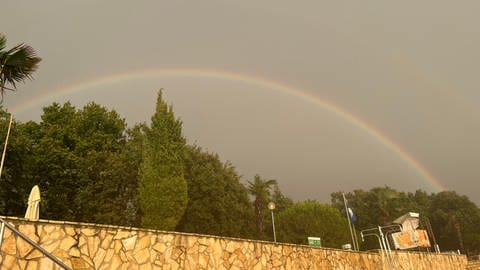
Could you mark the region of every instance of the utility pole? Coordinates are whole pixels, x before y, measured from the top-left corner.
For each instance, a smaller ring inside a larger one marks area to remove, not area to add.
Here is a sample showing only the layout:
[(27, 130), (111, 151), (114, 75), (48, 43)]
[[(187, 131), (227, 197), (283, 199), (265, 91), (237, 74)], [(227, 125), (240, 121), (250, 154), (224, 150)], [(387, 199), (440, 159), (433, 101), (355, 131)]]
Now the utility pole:
[(13, 121), (13, 116), (14, 115), (10, 114), (10, 119), (7, 133), (4, 147), (2, 157), (0, 164), (0, 179), (3, 170), (4, 160), (5, 160), (6, 152), (9, 136), (11, 130), (11, 126)]
[(351, 236), (352, 242), (354, 249), (358, 251), (358, 245), (357, 247), (356, 243), (354, 236), (354, 233), (352, 229), (352, 225), (351, 222), (347, 205), (347, 201), (346, 200), (345, 195), (342, 191), (343, 200), (344, 200), (345, 209), (347, 217), (349, 228)]

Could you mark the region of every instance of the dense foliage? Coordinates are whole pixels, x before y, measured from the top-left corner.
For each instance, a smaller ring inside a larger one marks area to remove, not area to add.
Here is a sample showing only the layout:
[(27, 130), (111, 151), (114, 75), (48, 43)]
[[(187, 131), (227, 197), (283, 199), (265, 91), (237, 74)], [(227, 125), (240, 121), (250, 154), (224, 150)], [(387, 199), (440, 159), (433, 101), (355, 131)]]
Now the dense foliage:
[(297, 204), (282, 212), (277, 216), (278, 239), (284, 242), (302, 244), (307, 244), (307, 237), (320, 237), (322, 242), (322, 246), (340, 248), (341, 245), (349, 242), (349, 231), (346, 218), (342, 216), (339, 210), (329, 205), (319, 203), (315, 201), (306, 201)]
[[(436, 241), (442, 251), (454, 251), (459, 250), (463, 253), (468, 254), (478, 254), (480, 251), (480, 209), (471, 201), (466, 196), (462, 196), (452, 191), (446, 191), (435, 194), (428, 194), (421, 190), (411, 193), (400, 192), (388, 187), (382, 188), (374, 188), (368, 191), (359, 189), (352, 192), (346, 193), (347, 200), (358, 217), (356, 225), (356, 229), (364, 229), (371, 228), (381, 225), (387, 225), (397, 218), (408, 212), (416, 212), (420, 213), (421, 221), (420, 227), (426, 229), (429, 223), (434, 234), (429, 236), (432, 243)], [(332, 205), (344, 213), (344, 204), (341, 192), (332, 193)], [(363, 244), (363, 249), (369, 249), (378, 248), (378, 243), (371, 241)]]
[(234, 168), (231, 164), (221, 162), (217, 154), (207, 152), (196, 146), (187, 147), (185, 162), (185, 177), (187, 181), (189, 202), (180, 222), (177, 226), (177, 230), (187, 232), (192, 232), (208, 234), (241, 237), (251, 237), (253, 228), (251, 222), (252, 216), (252, 207), (248, 198), (246, 189), (239, 181), (239, 177)]

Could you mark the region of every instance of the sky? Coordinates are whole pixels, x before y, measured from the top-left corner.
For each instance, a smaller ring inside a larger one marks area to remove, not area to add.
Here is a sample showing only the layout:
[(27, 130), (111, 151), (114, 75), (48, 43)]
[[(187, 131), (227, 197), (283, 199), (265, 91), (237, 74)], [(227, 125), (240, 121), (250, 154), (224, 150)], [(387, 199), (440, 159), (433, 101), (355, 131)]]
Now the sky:
[(31, 1), (3, 0), (0, 32), (7, 36), (9, 48), (22, 41), (31, 45), (43, 59), (34, 79), (18, 86), (18, 91), (6, 95), (4, 105), (20, 121), (39, 121), (43, 107), (53, 103), (70, 101), (79, 108), (92, 100), (120, 113), (130, 125), (148, 121), (154, 112), (156, 92), (163, 87), (165, 98), (182, 121), (184, 134), (188, 141), (220, 155), (222, 160), (231, 162), (245, 181), (257, 174), (266, 179), (276, 179), (284, 193), (296, 200), (313, 199), (328, 203), (332, 192), (388, 186), (408, 193), (420, 189), (430, 192), (454, 190), (480, 204), (480, 165), (480, 93), (477, 89), (480, 78), (480, 36), (478, 32), (480, 2), (476, 1), (314, 1), (110, 1), (73, 1), (57, 0)]

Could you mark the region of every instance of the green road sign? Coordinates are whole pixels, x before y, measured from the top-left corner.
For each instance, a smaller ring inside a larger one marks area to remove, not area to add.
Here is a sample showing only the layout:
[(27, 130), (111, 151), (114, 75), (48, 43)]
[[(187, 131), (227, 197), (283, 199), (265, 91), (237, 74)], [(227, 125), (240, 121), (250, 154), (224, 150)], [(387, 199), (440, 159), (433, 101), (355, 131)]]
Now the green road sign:
[(308, 237), (308, 242), (309, 246), (312, 246), (321, 247), (321, 238), (317, 237)]

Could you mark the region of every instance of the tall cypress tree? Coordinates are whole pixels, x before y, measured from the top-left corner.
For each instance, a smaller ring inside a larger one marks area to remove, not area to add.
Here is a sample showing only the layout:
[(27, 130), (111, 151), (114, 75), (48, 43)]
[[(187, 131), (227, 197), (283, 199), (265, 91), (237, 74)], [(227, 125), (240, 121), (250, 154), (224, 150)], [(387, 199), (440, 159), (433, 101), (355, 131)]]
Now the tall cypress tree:
[(143, 155), (143, 159), (140, 171), (139, 202), (142, 214), (142, 226), (155, 229), (169, 230), (173, 230), (183, 215), (188, 201), (187, 184), (183, 174), (183, 153), (186, 145), (186, 141), (182, 134), (182, 122), (175, 118), (172, 107), (167, 105), (162, 98), (162, 89), (158, 94), (155, 114), (151, 117), (151, 126), (146, 128)]

